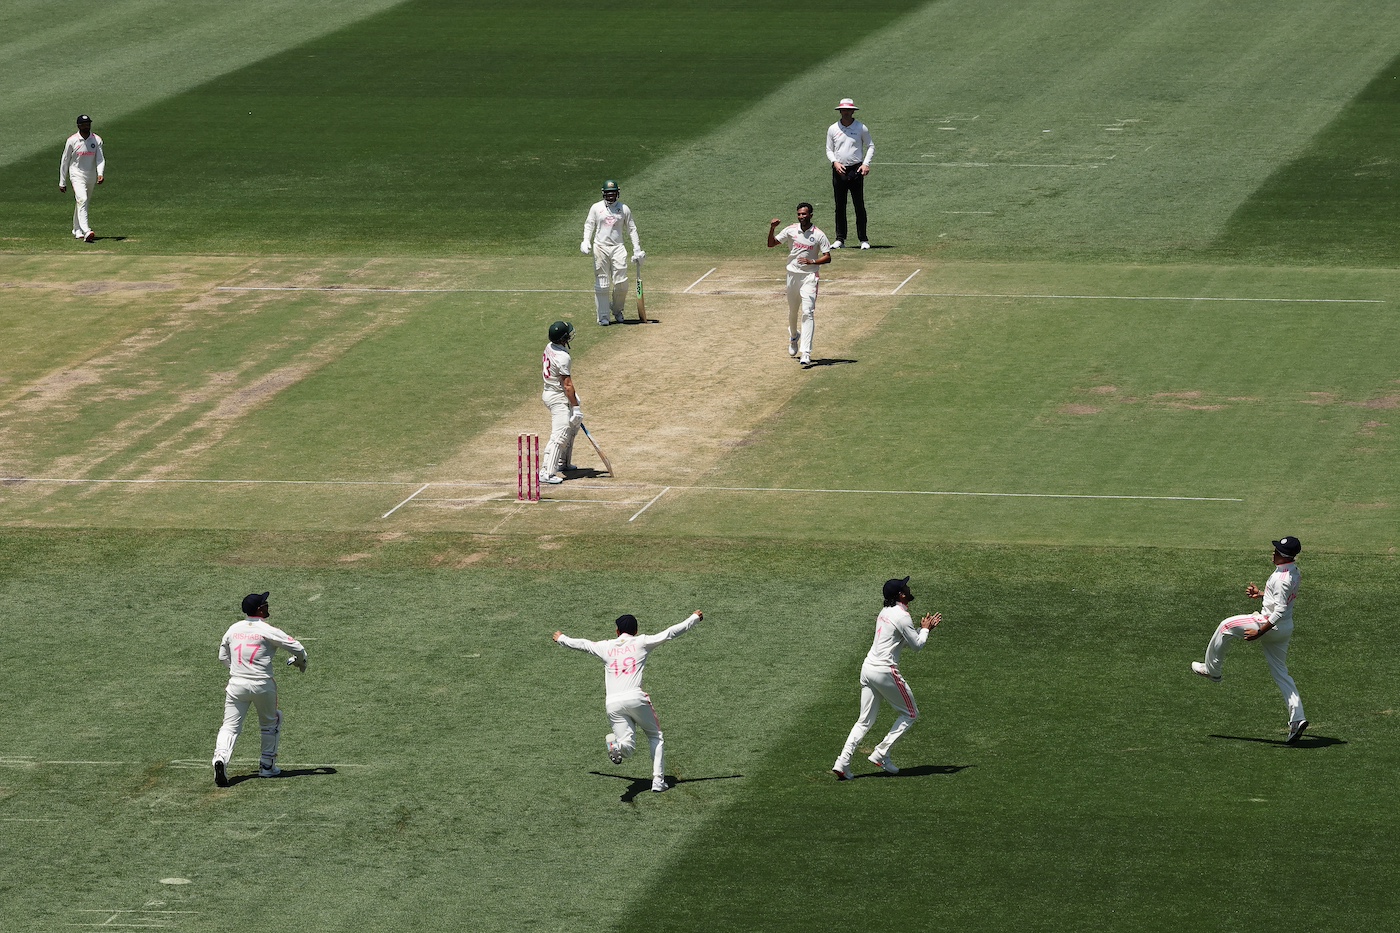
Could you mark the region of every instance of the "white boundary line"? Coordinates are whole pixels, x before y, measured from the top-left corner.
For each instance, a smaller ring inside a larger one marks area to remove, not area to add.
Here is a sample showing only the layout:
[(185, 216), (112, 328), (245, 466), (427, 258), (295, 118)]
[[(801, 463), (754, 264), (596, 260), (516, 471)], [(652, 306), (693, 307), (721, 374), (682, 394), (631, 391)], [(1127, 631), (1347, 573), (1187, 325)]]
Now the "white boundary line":
[[(363, 486), (404, 486), (413, 485), (413, 481), (347, 481), (323, 480), (237, 480), (193, 479), (73, 479), (42, 477), (0, 477), (0, 484), (11, 483), (18, 484), (29, 483), (76, 484), (126, 484), (149, 485), (174, 484), (266, 485)], [(463, 482), (453, 485), (492, 485)]]
[(391, 509), (382, 515), (380, 519), (386, 519), (397, 511), (403, 506), (412, 500), (424, 491), (430, 487), (431, 483), (424, 483), (420, 488)]
[(662, 488), (662, 491), (632, 516), (628, 520), (629, 523), (633, 521), (648, 509), (666, 493), (673, 487), (668, 487)]
[(688, 490), (704, 490), (722, 492), (766, 492), (808, 494), (841, 494), (988, 497), (1064, 499), (1163, 501), (1238, 502), (1245, 500), (1238, 498), (1175, 496), (1106, 495), (1086, 494), (1061, 494), (910, 490), (812, 489), (757, 487), (732, 487), (697, 486), (693, 487), (675, 487)]
[(1288, 298), (1181, 296), (1138, 296), (1092, 295), (943, 293), (908, 293), (915, 297), (1010, 299), (1059, 300), (1167, 301), (1189, 302), (1195, 301), (1230, 302), (1307, 303), (1364, 303), (1383, 304), (1388, 302), (1383, 299)]
[(1003, 167), (1014, 168), (1083, 168), (1097, 169), (1105, 166), (1107, 162), (1097, 163), (996, 163), (974, 162), (888, 162), (882, 161), (880, 165), (893, 166), (919, 166), (949, 168), (999, 168)]
[(922, 271), (921, 269), (917, 269), (912, 273), (891, 292), (891, 295), (897, 294), (906, 284)]
[(698, 279), (685, 289), (684, 289), (682, 293), (689, 293), (691, 289), (697, 285), (710, 275), (717, 271), (717, 267), (712, 268)]

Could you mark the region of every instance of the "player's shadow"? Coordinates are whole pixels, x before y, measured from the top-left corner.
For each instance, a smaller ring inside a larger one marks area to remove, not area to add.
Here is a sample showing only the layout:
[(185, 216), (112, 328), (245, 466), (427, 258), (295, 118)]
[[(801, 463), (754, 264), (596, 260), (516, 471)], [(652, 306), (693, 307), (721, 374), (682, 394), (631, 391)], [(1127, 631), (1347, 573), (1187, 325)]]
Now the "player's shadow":
[(898, 774), (892, 774), (882, 771), (858, 774), (848, 780), (855, 780), (863, 778), (886, 778), (897, 779), (955, 774), (973, 766), (969, 765), (916, 765), (901, 768)]
[(648, 321), (644, 321), (628, 318), (620, 322), (614, 322), (613, 327), (620, 323), (621, 324), (630, 326), (637, 325), (660, 324), (661, 322), (657, 317), (649, 317)]
[[(651, 793), (652, 778), (638, 778), (595, 771), (588, 772), (596, 776), (615, 779), (629, 782), (629, 786), (620, 798), (620, 802), (627, 803), (633, 802), (638, 796)], [(688, 784), (720, 780), (740, 779), (744, 775), (738, 774), (706, 777), (681, 779), (673, 775), (667, 775), (665, 779), (672, 789), (682, 784)]]
[(257, 772), (253, 772), (236, 776), (230, 776), (228, 780), (228, 786), (232, 787), (249, 780), (282, 780), (295, 778), (334, 775), (338, 773), (337, 768), (326, 766), (299, 769), (293, 768), (284, 768), (278, 776), (270, 778), (260, 778)]
[(857, 364), (859, 360), (842, 358), (814, 358), (808, 363), (802, 366), (803, 369), (812, 369), (820, 367), (827, 367), (845, 364)]
[(127, 240), (126, 236), (100, 236), (95, 236), (93, 242), (107, 241), (120, 242)]
[(575, 468), (563, 471), (567, 480), (592, 479), (604, 477), (610, 477), (613, 475), (606, 470), (593, 467), (573, 467)]
[(1257, 737), (1210, 734), (1210, 738), (1232, 741), (1247, 742), (1282, 747), (1307, 748), (1322, 748), (1331, 746), (1348, 744), (1345, 740), (1321, 735), (1306, 733), (1290, 746), (1285, 739), (1276, 739)]

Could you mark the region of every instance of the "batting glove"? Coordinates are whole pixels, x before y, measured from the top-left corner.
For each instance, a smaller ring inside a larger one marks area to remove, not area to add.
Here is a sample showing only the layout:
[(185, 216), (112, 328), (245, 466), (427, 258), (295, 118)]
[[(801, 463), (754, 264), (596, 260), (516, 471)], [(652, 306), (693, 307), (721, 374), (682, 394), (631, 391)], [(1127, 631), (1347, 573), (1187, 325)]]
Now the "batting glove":
[(645, 259), (646, 255), (645, 251), (641, 250), (636, 250), (633, 255), (633, 261), (639, 263)]
[(289, 657), (287, 662), (288, 666), (296, 667), (300, 672), (305, 673), (307, 668), (307, 658), (303, 657), (304, 658)]
[(585, 241), (581, 243), (580, 249), (582, 254), (586, 255), (590, 253), (589, 243)]
[(581, 407), (575, 407), (572, 411), (571, 417), (573, 422), (582, 424), (583, 418)]

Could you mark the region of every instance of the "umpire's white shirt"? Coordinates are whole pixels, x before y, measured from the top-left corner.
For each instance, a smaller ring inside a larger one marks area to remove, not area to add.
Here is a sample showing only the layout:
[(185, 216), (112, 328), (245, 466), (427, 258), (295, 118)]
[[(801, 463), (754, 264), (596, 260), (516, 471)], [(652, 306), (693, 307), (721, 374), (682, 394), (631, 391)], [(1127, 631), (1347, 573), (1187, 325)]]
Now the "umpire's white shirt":
[(874, 151), (873, 141), (867, 127), (860, 121), (855, 119), (849, 127), (843, 126), (839, 120), (829, 128), (827, 135), (826, 150), (828, 162), (848, 165), (859, 163), (869, 166), (873, 159)]

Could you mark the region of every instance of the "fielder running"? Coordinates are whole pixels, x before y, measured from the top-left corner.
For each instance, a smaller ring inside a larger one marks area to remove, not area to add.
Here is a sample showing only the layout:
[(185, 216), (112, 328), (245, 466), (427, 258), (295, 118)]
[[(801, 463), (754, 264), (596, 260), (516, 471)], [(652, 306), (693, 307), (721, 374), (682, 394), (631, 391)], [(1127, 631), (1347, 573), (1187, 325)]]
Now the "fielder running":
[(548, 330), (549, 341), (543, 353), (542, 372), (544, 385), (542, 400), (551, 413), (551, 431), (549, 440), (541, 456), (539, 479), (542, 484), (559, 484), (563, 482), (563, 470), (571, 468), (571, 457), (574, 441), (583, 419), (580, 400), (573, 385), (569, 347), (574, 331), (573, 326), (563, 321), (555, 321)]
[(1204, 662), (1192, 662), (1192, 671), (1216, 684), (1222, 680), (1223, 657), (1232, 640), (1259, 641), (1272, 675), (1287, 705), (1289, 716), (1287, 744), (1295, 744), (1309, 724), (1296, 685), (1288, 670), (1286, 660), (1293, 627), (1293, 605), (1298, 593), (1301, 575), (1295, 560), (1302, 550), (1297, 537), (1286, 536), (1272, 543), (1274, 550), (1272, 561), (1276, 568), (1261, 591), (1253, 582), (1247, 585), (1246, 596), (1262, 600), (1260, 611), (1228, 617), (1217, 627), (1207, 647)]
[(767, 246), (773, 248), (785, 243), (790, 244), (786, 289), (789, 307), (788, 326), (788, 356), (798, 359), (803, 366), (810, 366), (814, 329), (814, 318), (819, 279), (818, 266), (829, 263), (831, 246), (825, 234), (812, 223), (813, 209), (811, 204), (802, 201), (797, 207), (798, 223), (788, 225), (775, 235), (775, 230), (782, 220), (772, 219), (768, 233)]
[(638, 635), (638, 623), (634, 615), (624, 614), (616, 620), (617, 638), (598, 642), (572, 638), (557, 630), (552, 637), (560, 645), (589, 653), (605, 662), (606, 710), (613, 729), (605, 738), (608, 755), (614, 764), (619, 764), (634, 753), (636, 729), (640, 729), (648, 738), (652, 757), (653, 773), (652, 792), (660, 793), (670, 789), (664, 778), (664, 742), (657, 715), (650, 698), (642, 689), (642, 678), (649, 653), (653, 648), (690, 630), (703, 618), (702, 612), (698, 609), (686, 619), (654, 635)]
[(634, 261), (640, 264), (645, 259), (645, 252), (640, 248), (638, 233), (630, 209), (619, 201), (620, 189), (616, 181), (607, 179), (602, 188), (603, 199), (592, 206), (585, 220), (580, 248), (584, 255), (592, 253), (594, 261), (597, 319), (600, 326), (623, 322), (628, 283), (626, 247), (623, 238), (624, 228), (631, 237)]
[(909, 587), (909, 578), (886, 580), (883, 589), (884, 608), (877, 616), (874, 641), (861, 667), (861, 698), (860, 715), (832, 769), (840, 781), (854, 778), (851, 762), (857, 746), (876, 721), (882, 697), (899, 713), (891, 729), (869, 756), (870, 762), (890, 774), (899, 773), (890, 756), (892, 746), (912, 725), (919, 715), (911, 688), (902, 678), (898, 668), (900, 652), (907, 646), (919, 651), (926, 643), (931, 630), (941, 622), (941, 613), (926, 614), (916, 626), (907, 608), (913, 597)]
[(101, 137), (91, 131), (91, 118), (84, 113), (76, 119), (77, 131), (67, 139), (60, 163), (59, 192), (66, 192), (70, 180), (75, 198), (72, 233), (75, 239), (95, 242), (95, 234), (89, 223), (89, 202), (93, 188), (103, 183), (105, 174), (105, 162)]
[(270, 613), (268, 602), (269, 592), (246, 595), (242, 602), (243, 620), (232, 625), (225, 634), (220, 644), (219, 659), (229, 670), (230, 676), (226, 689), (224, 720), (218, 734), (213, 761), (216, 786), (228, 787), (227, 766), (250, 705), (256, 708), (260, 722), (261, 740), (259, 777), (275, 777), (282, 772), (276, 763), (280, 739), (281, 715), (277, 700), (277, 687), (272, 674), (273, 660), (279, 647), (292, 654), (287, 663), (304, 673), (307, 666), (307, 651), (298, 640), (267, 623)]

